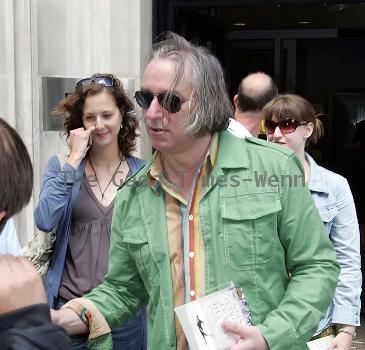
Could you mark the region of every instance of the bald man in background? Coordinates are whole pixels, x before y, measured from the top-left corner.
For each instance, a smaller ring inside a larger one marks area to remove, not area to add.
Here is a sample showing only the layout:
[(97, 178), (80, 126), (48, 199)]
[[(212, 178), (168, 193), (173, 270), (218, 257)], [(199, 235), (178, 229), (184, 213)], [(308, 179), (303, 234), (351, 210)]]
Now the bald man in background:
[(278, 89), (272, 78), (267, 74), (260, 72), (250, 74), (243, 79), (239, 85), (238, 92), (234, 97), (235, 114), (233, 119), (230, 120), (230, 124), (228, 130), (239, 137), (246, 137), (253, 136), (257, 137), (259, 135), (262, 118), (262, 110), (266, 103), (270, 101), (278, 95)]

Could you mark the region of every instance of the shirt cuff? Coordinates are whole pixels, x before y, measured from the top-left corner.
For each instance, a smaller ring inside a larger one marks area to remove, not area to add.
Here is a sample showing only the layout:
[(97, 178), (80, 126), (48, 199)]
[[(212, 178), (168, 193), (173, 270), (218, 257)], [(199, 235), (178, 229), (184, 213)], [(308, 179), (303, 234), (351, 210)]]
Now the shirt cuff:
[(63, 305), (60, 309), (66, 308), (70, 308), (76, 312), (82, 320), (82, 316), (86, 313), (88, 314), (87, 321), (89, 329), (89, 335), (88, 339), (91, 340), (111, 332), (111, 330), (107, 322), (102, 314), (91, 300), (84, 298), (78, 298), (70, 301)]
[(74, 169), (69, 163), (65, 163), (60, 171), (60, 173), (61, 179), (64, 184), (67, 184), (71, 185), (75, 183), (81, 179), (83, 175), (83, 173), (81, 171), (80, 166), (78, 169)]
[(358, 308), (341, 306), (337, 305), (334, 305), (332, 316), (332, 323), (335, 324), (344, 324), (348, 325), (359, 326), (360, 324), (360, 311)]
[(288, 323), (284, 320), (276, 319), (275, 326), (262, 324), (257, 325), (266, 341), (270, 350), (295, 349), (303, 349), (303, 347), (299, 345), (298, 338), (296, 334), (294, 334), (291, 328)]

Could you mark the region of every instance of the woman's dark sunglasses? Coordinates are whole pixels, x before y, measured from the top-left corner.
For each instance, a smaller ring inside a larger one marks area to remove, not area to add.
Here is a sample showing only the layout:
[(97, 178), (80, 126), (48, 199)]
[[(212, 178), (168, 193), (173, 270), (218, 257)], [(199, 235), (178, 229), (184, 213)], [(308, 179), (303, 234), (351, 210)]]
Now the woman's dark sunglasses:
[(116, 86), (116, 82), (113, 76), (107, 75), (95, 75), (89, 78), (82, 79), (76, 83), (76, 89), (82, 86), (83, 87), (94, 83), (108, 87), (112, 87)]
[(280, 131), (284, 134), (292, 133), (296, 130), (298, 126), (309, 124), (306, 122), (299, 122), (289, 117), (278, 122), (270, 121), (265, 121), (265, 123), (267, 134), (272, 134), (274, 133), (276, 128), (279, 127)]
[(183, 103), (188, 101), (190, 99), (182, 101), (180, 97), (172, 93), (166, 92), (156, 94), (152, 94), (154, 93), (147, 91), (143, 90), (141, 91), (135, 91), (135, 97), (136, 101), (142, 109), (148, 109), (150, 106), (155, 96), (156, 96), (159, 104), (166, 110), (171, 113), (176, 113), (180, 110)]

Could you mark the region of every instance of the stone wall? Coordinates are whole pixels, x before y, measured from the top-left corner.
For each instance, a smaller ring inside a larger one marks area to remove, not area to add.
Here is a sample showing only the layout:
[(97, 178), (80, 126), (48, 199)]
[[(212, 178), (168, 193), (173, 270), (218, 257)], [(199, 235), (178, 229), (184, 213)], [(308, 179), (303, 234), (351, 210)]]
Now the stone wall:
[[(103, 73), (110, 72), (121, 78), (125, 86), (131, 91), (139, 87), (141, 74), (146, 56), (151, 46), (152, 36), (152, 0), (0, 0), (0, 115), (18, 130), (24, 141), (33, 160), (35, 177), (33, 198), (29, 204), (15, 219), (18, 232), (22, 243), (31, 238), (34, 232), (33, 211), (39, 192), (42, 173), (49, 157), (54, 154), (65, 151), (65, 144), (57, 131), (43, 131), (43, 114), (42, 77), (62, 77), (83, 78), (97, 72)], [(146, 159), (151, 155), (151, 148), (142, 126), (137, 155)]]

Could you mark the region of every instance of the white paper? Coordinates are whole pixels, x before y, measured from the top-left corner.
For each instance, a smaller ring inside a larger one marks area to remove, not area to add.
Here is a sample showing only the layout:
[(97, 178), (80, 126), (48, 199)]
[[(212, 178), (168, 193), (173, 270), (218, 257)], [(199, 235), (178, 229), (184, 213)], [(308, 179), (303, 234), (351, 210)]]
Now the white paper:
[(331, 335), (329, 336), (328, 336), (321, 338), (308, 342), (307, 343), (308, 346), (310, 350), (326, 350), (327, 348), (331, 343), (335, 336)]
[(176, 308), (175, 311), (178, 317), (187, 339), (191, 350), (225, 350), (237, 342), (237, 337), (231, 334), (224, 332), (221, 326), (223, 319), (242, 324), (251, 324), (250, 314), (243, 295), (241, 296), (241, 291), (238, 292), (232, 281), (230, 287), (223, 289), (199, 299)]

